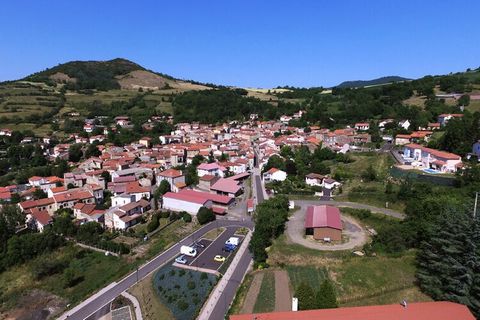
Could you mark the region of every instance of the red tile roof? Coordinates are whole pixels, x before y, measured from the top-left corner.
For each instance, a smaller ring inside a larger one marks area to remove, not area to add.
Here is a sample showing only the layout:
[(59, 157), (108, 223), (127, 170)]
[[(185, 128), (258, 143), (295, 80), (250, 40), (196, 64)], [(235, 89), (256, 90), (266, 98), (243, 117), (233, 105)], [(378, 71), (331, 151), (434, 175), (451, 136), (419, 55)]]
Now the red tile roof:
[(427, 152), (435, 156), (436, 157), (449, 160), (460, 160), (461, 158), (460, 156), (455, 154), (430, 148), (425, 147), (421, 145), (411, 143), (413, 144), (408, 144), (404, 146), (413, 149), (419, 149), (425, 152)]
[(45, 198), (43, 199), (34, 200), (24, 201), (19, 203), (21, 207), (25, 210), (36, 207), (49, 205), (54, 203), (54, 199), (52, 198)]
[(323, 205), (319, 206), (308, 206), (305, 219), (305, 228), (310, 228), (327, 227), (342, 230), (342, 224), (340, 216), (340, 212), (338, 208), (330, 206)]
[(167, 170), (160, 172), (159, 175), (165, 177), (169, 177), (174, 178), (182, 176), (182, 172), (178, 170), (172, 169), (167, 169)]
[(199, 197), (189, 194), (184, 193), (185, 190), (182, 191), (178, 193), (171, 192), (167, 192), (163, 197), (163, 199), (174, 199), (183, 201), (188, 202), (195, 203), (203, 205), (208, 202), (208, 199), (207, 199), (203, 197)]
[(475, 318), (466, 306), (451, 302), (443, 302), (429, 302), (411, 303), (404, 307), (399, 304), (368, 306), (339, 308), (335, 309), (324, 309), (292, 312), (294, 311), (251, 314), (234, 315), (230, 316), (230, 320), (249, 320), (253, 319), (260, 320), (355, 320), (450, 320), (474, 320)]

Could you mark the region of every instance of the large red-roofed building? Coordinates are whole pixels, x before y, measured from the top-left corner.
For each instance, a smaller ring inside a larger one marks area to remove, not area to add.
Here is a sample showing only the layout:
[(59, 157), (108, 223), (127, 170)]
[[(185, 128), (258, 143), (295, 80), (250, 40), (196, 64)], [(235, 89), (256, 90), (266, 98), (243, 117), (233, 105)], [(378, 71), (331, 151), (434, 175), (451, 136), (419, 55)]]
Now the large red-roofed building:
[(411, 303), (404, 306), (399, 304), (353, 307), (299, 311), (276, 312), (266, 313), (250, 314), (234, 315), (230, 316), (230, 320), (318, 320), (416, 320), (474, 320), (475, 318), (466, 306), (451, 302), (427, 302)]
[(328, 238), (333, 241), (341, 241), (342, 237), (342, 224), (340, 216), (340, 212), (338, 208), (332, 206), (323, 205), (319, 206), (309, 206), (306, 213), (305, 222), (306, 234), (312, 234), (315, 240), (320, 240)]

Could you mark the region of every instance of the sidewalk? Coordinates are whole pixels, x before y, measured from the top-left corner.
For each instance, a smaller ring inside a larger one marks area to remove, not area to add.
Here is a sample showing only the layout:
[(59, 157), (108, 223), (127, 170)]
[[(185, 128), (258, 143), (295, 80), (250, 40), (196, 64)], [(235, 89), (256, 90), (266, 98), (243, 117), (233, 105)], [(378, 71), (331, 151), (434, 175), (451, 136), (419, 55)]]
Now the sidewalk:
[(250, 231), (242, 243), (236, 255), (224, 276), (220, 280), (215, 288), (202, 308), (196, 320), (208, 320), (213, 310), (221, 298), (223, 293), (231, 278), (234, 271), (235, 270), (240, 259), (246, 250), (248, 250), (248, 245), (250, 241), (252, 236), (252, 232)]
[(133, 303), (134, 307), (135, 314), (136, 320), (143, 320), (143, 317), (141, 311), (140, 305), (138, 300), (134, 296), (130, 294), (126, 291), (124, 291), (121, 295), (128, 299)]

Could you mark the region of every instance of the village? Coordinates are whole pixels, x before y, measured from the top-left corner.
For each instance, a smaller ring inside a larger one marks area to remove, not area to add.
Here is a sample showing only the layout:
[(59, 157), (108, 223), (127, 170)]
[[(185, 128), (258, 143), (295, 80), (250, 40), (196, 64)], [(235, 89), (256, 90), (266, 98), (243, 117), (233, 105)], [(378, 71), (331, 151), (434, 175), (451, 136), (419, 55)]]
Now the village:
[[(58, 143), (52, 149), (44, 148), (44, 155), (51, 161), (69, 158), (69, 149), (72, 144), (95, 144), (99, 154), (75, 163), (69, 162), (70, 171), (62, 177), (51, 176), (47, 177), (31, 176), (26, 185), (12, 185), (1, 188), (0, 197), (7, 204), (16, 193), (22, 201), (17, 204), (26, 217), (26, 225), (41, 232), (53, 219), (56, 211), (71, 209), (77, 224), (94, 221), (111, 230), (125, 230), (146, 219), (152, 210), (161, 209), (196, 215), (200, 207), (207, 207), (220, 216), (254, 211), (257, 200), (251, 192), (245, 197), (247, 187), (245, 183), (257, 165), (265, 185), (274, 182), (281, 183), (287, 179), (289, 173), (276, 167), (262, 170), (272, 156), (279, 156), (283, 146), (295, 149), (303, 146), (312, 152), (318, 148), (327, 148), (337, 153), (364, 151), (391, 152), (397, 161), (398, 166), (406, 170), (421, 170), (430, 174), (440, 173), (445, 174), (453, 173), (462, 168), (462, 156), (425, 147), (433, 133), (442, 129), (450, 119), (462, 117), (462, 114), (441, 114), (437, 123), (431, 123), (425, 128), (412, 128), (408, 120), (393, 124), (412, 133), (383, 136), (383, 147), (377, 150), (371, 141), (370, 122), (355, 123), (343, 129), (329, 130), (314, 126), (303, 128), (289, 126), (289, 121), (302, 117), (302, 110), (290, 116), (283, 116), (277, 121), (259, 121), (257, 114), (251, 114), (246, 123), (233, 122), (215, 126), (196, 123), (177, 123), (171, 134), (158, 136), (160, 143), (153, 145), (150, 137), (141, 138), (137, 142), (121, 147), (103, 143), (106, 134), (120, 128), (127, 128), (131, 125), (129, 117), (120, 116), (115, 118), (115, 124), (110, 127), (99, 127), (104, 134), (98, 134), (99, 126), (94, 125), (95, 119), (85, 119), (84, 133), (72, 135), (68, 141)], [(316, 195), (328, 200), (342, 183), (318, 172), (310, 172), (303, 178), (307, 186), (316, 187)], [(153, 117), (143, 127), (149, 127), (160, 121), (173, 121), (172, 117)], [(392, 126), (392, 119), (377, 121), (380, 133), (388, 126)], [(39, 138), (48, 147), (49, 138), (30, 137), (22, 140), (22, 144), (30, 143)], [(168, 185), (168, 190), (159, 196), (154, 194), (164, 180)], [(474, 144), (471, 155), (479, 156), (478, 144)], [(2, 129), (0, 136), (12, 135), (12, 130)], [(42, 197), (34, 200), (36, 190), (42, 190)]]

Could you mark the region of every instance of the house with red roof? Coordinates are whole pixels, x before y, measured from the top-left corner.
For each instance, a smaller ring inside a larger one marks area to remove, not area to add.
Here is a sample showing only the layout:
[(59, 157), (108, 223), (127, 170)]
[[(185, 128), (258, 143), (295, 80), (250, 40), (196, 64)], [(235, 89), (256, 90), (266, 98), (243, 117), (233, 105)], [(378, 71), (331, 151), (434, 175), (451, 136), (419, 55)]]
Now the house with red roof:
[(204, 163), (200, 164), (197, 168), (197, 173), (200, 178), (204, 175), (211, 175), (220, 177), (224, 177), (227, 170), (228, 169), (224, 167), (219, 164), (214, 162), (215, 163)]
[(47, 211), (50, 215), (51, 213), (52, 216), (56, 209), (55, 205), (55, 201), (54, 198), (44, 198), (42, 199), (25, 201), (18, 203), (18, 205), (21, 211), (26, 212), (31, 209), (37, 209), (40, 211)]
[(52, 216), (48, 214), (48, 212), (44, 210), (40, 210), (37, 208), (31, 208), (33, 209), (29, 209), (26, 218), (26, 224), (29, 228), (42, 232), (46, 226), (52, 224), (53, 220)]
[(144, 213), (151, 209), (150, 202), (146, 200), (142, 199), (136, 202), (132, 202), (122, 206), (111, 207), (110, 209), (106, 211), (104, 216), (105, 226), (112, 229), (124, 230), (136, 224), (140, 221), (143, 214)]
[(88, 222), (98, 222), (102, 224), (103, 224), (104, 218), (105, 210), (103, 210), (97, 209), (95, 204), (78, 203), (74, 205), (73, 210), (76, 219), (81, 220)]
[(276, 168), (272, 168), (267, 171), (263, 173), (262, 177), (263, 177), (264, 182), (279, 181), (285, 181), (287, 177), (287, 173), (286, 172)]
[(64, 192), (55, 194), (53, 197), (54, 202), (54, 211), (59, 209), (66, 208), (72, 209), (76, 203), (95, 204), (95, 198), (93, 194), (89, 190), (81, 189), (70, 189)]
[(298, 311), (289, 311), (251, 314), (231, 315), (229, 320), (318, 320), (417, 320), (474, 320), (475, 318), (469, 309), (464, 305), (452, 302), (438, 301), (432, 302), (423, 302), (398, 304), (352, 307), (346, 307), (331, 309), (325, 309)]
[(243, 189), (236, 180), (233, 179), (229, 179), (221, 178), (213, 184), (210, 188), (211, 191), (216, 193), (220, 195), (224, 195), (232, 197), (236, 197), (243, 193)]
[(328, 239), (332, 241), (341, 241), (342, 237), (342, 223), (339, 209), (333, 206), (322, 205), (318, 206), (309, 206), (307, 209), (304, 225), (306, 230), (306, 235), (313, 235), (314, 240), (319, 240)]
[(177, 192), (181, 189), (186, 186), (185, 183), (185, 177), (182, 172), (182, 171), (174, 169), (168, 169), (158, 173), (158, 174), (156, 178), (156, 183), (158, 187), (160, 185), (161, 181), (166, 180), (170, 185), (172, 191)]
[(455, 172), (463, 166), (462, 161), (460, 156), (455, 154), (430, 148), (425, 147), (417, 144), (412, 143), (404, 146), (403, 156), (406, 161), (418, 166), (439, 171), (444, 173), (451, 172)]

